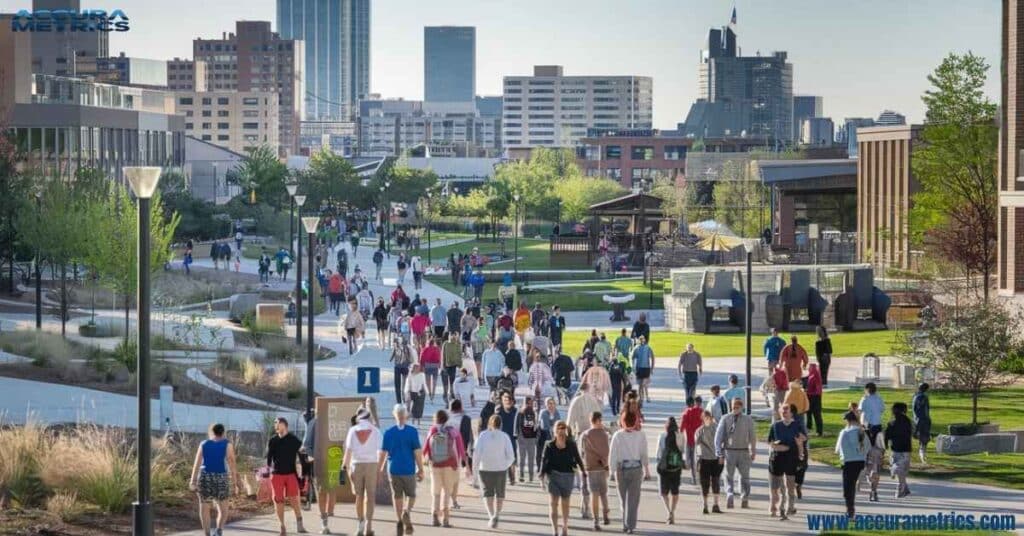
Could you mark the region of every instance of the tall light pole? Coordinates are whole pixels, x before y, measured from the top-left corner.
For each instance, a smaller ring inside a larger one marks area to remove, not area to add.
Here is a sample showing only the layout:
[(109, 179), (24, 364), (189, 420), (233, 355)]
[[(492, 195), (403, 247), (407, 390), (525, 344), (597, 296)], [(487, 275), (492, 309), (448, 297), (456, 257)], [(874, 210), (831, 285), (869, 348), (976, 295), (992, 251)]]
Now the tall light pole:
[(295, 222), (295, 197), (298, 188), (298, 184), (294, 182), (286, 184), (286, 189), (290, 199), (289, 225), (288, 246), (289, 254), (294, 254), (293, 244), (295, 237), (294, 220)]
[[(314, 339), (314, 308), (312, 304), (312, 287), (310, 287), (310, 304), (308, 308), (307, 361), (307, 419), (311, 419), (313, 414), (314, 400), (314, 354), (315, 350)], [(301, 217), (302, 223), (307, 233), (308, 246), (308, 279), (311, 286), (314, 276), (314, 254), (312, 245), (320, 218), (316, 216)]]
[[(38, 244), (36, 248), (35, 269), (35, 297), (36, 331), (42, 330), (42, 313), (41, 270), (40, 266), (41, 262), (41, 250)], [(38, 190), (35, 194), (36, 206), (36, 213), (37, 227), (41, 224), (41, 205), (42, 193)]]
[(428, 249), (427, 253), (428, 257), (428, 266), (432, 264), (431, 237), (432, 200), (433, 192), (429, 190), (426, 192), (427, 198), (427, 233)]
[(137, 434), (138, 454), (137, 500), (133, 504), (133, 535), (138, 536), (150, 536), (154, 533), (151, 502), (151, 430), (149, 361), (150, 345), (150, 200), (156, 189), (162, 171), (160, 167), (124, 167), (124, 173), (138, 201), (137, 284), (137, 390), (138, 412)]
[(385, 218), (384, 220), (385, 238), (385, 251), (390, 251), (390, 245), (391, 241), (389, 236), (390, 230), (390, 219), (391, 209), (388, 196), (391, 184), (390, 180), (386, 180), (384, 184), (384, 206), (385, 210), (384, 214)]
[(517, 278), (518, 272), (518, 235), (519, 205), (520, 195), (517, 193), (513, 195), (515, 207), (514, 205), (514, 220), (513, 224), (514, 242), (514, 274)]
[[(296, 263), (296, 288), (295, 292), (296, 300), (296, 345), (301, 347), (302, 341), (302, 302), (303, 298), (302, 293), (302, 243), (301, 236), (297, 236), (297, 253), (295, 257)], [(293, 197), (295, 204), (301, 213), (301, 208), (306, 200), (306, 195), (297, 195)], [(309, 242), (308, 247), (312, 252), (312, 242)]]

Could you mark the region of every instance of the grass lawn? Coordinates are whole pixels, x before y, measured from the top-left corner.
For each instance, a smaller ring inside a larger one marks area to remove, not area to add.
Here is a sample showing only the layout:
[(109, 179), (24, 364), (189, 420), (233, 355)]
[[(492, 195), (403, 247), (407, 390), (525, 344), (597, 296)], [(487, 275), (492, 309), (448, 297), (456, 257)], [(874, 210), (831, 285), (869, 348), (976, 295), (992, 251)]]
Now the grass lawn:
[[(654, 332), (651, 336), (651, 345), (656, 355), (673, 357), (677, 356), (684, 350), (687, 343), (693, 343), (696, 349), (704, 357), (734, 357), (746, 355), (745, 334), (708, 334), (665, 332)], [(896, 342), (896, 331), (883, 331), (855, 332), (840, 332), (831, 335), (835, 357), (861, 356), (872, 351), (879, 355), (889, 355), (891, 346)], [(565, 347), (574, 351), (580, 350), (590, 333), (586, 330), (572, 330), (571, 323), (563, 338)], [(755, 333), (752, 342), (752, 352), (755, 359), (763, 359), (762, 347), (766, 334)], [(814, 334), (803, 334), (801, 344), (813, 354)], [(614, 340), (620, 327), (610, 327), (604, 330), (609, 338)], [(600, 309), (610, 310), (607, 305), (602, 303)], [(641, 304), (646, 296), (638, 297)], [(782, 335), (788, 338), (788, 333)], [(623, 327), (630, 328), (631, 324)]]
[[(551, 269), (549, 247), (549, 240), (542, 240), (519, 238), (518, 250), (520, 258), (518, 265), (520, 270), (531, 269)], [(475, 246), (481, 254), (496, 253), (501, 251), (500, 243), (487, 240), (472, 240), (451, 245), (431, 248), (431, 257), (434, 264), (444, 264), (450, 254), (469, 254)], [(511, 272), (513, 268), (513, 261), (509, 261), (496, 264), (489, 264), (485, 266), (485, 270), (498, 270), (506, 268)], [(505, 238), (505, 254), (511, 259), (515, 251), (513, 239)], [(418, 254), (426, 260), (427, 256), (426, 240), (421, 240), (421, 249), (413, 250), (409, 254)]]
[(263, 248), (265, 248), (268, 254), (273, 258), (274, 254), (285, 244), (274, 241), (269, 241), (262, 244), (243, 242), (242, 253), (242, 257), (252, 259), (258, 259), (262, 252)]
[[(934, 453), (934, 442), (929, 446), (928, 466), (921, 465), (917, 457), (916, 439), (912, 451), (911, 475), (917, 477), (938, 478), (1024, 490), (1024, 454), (978, 454), (955, 456)], [(811, 458), (838, 467), (839, 461), (834, 449), (837, 434), (843, 427), (842, 416), (847, 410), (849, 403), (859, 401), (863, 393), (859, 388), (826, 392), (823, 398), (824, 437), (811, 436)], [(1020, 409), (1024, 404), (1024, 387), (988, 389), (979, 400), (979, 421), (998, 423), (1004, 430), (1024, 428), (1024, 413)], [(930, 394), (933, 435), (945, 432), (949, 424), (971, 422), (971, 399), (968, 393), (934, 390)], [(888, 407), (899, 400), (909, 404), (914, 391), (882, 388), (879, 392)], [(758, 422), (758, 433), (761, 438), (767, 437), (768, 422)], [(892, 415), (887, 410), (882, 422), (888, 422)]]
[[(662, 291), (660, 287), (653, 290), (644, 286), (641, 280), (610, 280), (605, 282), (571, 283), (559, 284), (552, 288), (538, 288), (525, 292), (520, 292), (520, 296), (527, 300), (531, 309), (537, 301), (547, 308), (555, 304), (559, 304), (563, 312), (605, 310), (611, 314), (611, 307), (602, 301), (603, 292), (618, 294), (625, 293), (636, 293), (636, 307), (656, 309), (663, 309)], [(462, 290), (454, 288), (448, 275), (441, 276), (428, 276), (428, 280), (458, 295)], [(490, 283), (484, 286), (483, 303), (497, 300), (498, 284)]]

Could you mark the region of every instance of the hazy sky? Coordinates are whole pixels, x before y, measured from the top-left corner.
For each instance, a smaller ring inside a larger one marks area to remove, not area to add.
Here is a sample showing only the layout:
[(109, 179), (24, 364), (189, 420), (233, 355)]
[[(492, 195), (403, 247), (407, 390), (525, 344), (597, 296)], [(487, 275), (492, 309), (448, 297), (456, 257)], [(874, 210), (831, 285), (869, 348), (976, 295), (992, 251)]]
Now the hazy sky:
[[(996, 0), (622, 0), (372, 0), (372, 91), (387, 97), (423, 98), (423, 25), (472, 25), (477, 27), (477, 94), (500, 94), (502, 75), (529, 74), (534, 64), (562, 64), (567, 74), (625, 74), (653, 76), (655, 127), (672, 128), (683, 118), (695, 98), (698, 54), (710, 27), (726, 25), (734, 3), (737, 7), (739, 44), (745, 56), (785, 49), (794, 67), (794, 93), (824, 96), (824, 113), (839, 122), (848, 116), (876, 116), (882, 108), (896, 109), (917, 122), (924, 116), (920, 95), (927, 87), (926, 75), (951, 51), (972, 51), (985, 57), (991, 66), (988, 94), (997, 98), (1001, 3)], [(123, 8), (131, 19), (132, 31), (111, 37), (111, 52), (162, 59), (190, 56), (193, 37), (212, 37), (233, 29), (235, 19), (275, 21), (275, 0), (121, 0), (117, 2), (82, 0), (83, 8)], [(29, 7), (32, 0), (0, 0), (0, 11)]]

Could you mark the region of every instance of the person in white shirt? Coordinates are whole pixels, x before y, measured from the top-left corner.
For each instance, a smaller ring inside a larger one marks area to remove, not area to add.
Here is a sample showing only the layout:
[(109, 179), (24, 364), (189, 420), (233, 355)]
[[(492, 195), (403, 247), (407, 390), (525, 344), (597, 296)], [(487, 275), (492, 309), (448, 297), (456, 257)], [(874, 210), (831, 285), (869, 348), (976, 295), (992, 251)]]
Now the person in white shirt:
[(489, 348), (483, 352), (482, 359), (482, 363), (483, 375), (492, 393), (496, 388), (497, 382), (500, 377), (505, 364), (505, 358), (501, 351), (497, 348), (496, 343), (492, 341)]
[(501, 430), (501, 417), (493, 414), (488, 420), (487, 429), (480, 433), (474, 444), (473, 471), (479, 480), (483, 489), (484, 503), (489, 519), (488, 527), (497, 528), (505, 494), (508, 470), (515, 462), (515, 456), (511, 440), (508, 435)]
[(414, 425), (418, 427), (422, 418), (426, 393), (426, 376), (420, 364), (414, 363), (405, 383), (404, 394)]
[(609, 466), (615, 471), (622, 515), (623, 531), (631, 535), (636, 528), (642, 482), (650, 477), (647, 441), (646, 436), (638, 427), (639, 414), (627, 410), (621, 417), (620, 429), (612, 436), (609, 457)]
[(715, 421), (720, 422), (723, 415), (729, 413), (729, 406), (724, 396), (721, 395), (720, 386), (716, 384), (711, 386), (710, 390), (711, 394), (710, 400), (706, 404), (705, 409), (711, 412)]
[(589, 384), (585, 382), (580, 384), (577, 395), (571, 402), (568, 409), (566, 420), (574, 437), (578, 437), (580, 433), (590, 428), (590, 418), (593, 413), (602, 411), (602, 404), (595, 398), (589, 394)]
[(882, 419), (885, 408), (883, 400), (877, 393), (877, 385), (873, 382), (868, 382), (865, 386), (864, 391), (864, 395), (860, 401), (858, 407), (861, 418), (861, 423), (864, 427), (868, 435), (870, 445), (875, 444), (875, 439), (882, 429)]
[(475, 398), (474, 393), (476, 381), (470, 377), (467, 370), (464, 365), (460, 370), (459, 376), (453, 384), (454, 398), (460, 400), (464, 406), (471, 406), (475, 407)]
[(422, 290), (423, 266), (422, 258), (418, 255), (416, 255), (411, 258), (410, 265), (413, 275), (415, 290)]
[(356, 415), (356, 424), (349, 429), (345, 442), (345, 450), (342, 466), (348, 470), (352, 489), (355, 495), (355, 507), (358, 520), (358, 534), (371, 534), (376, 492), (378, 456), (382, 441), (381, 433), (371, 422), (371, 413), (364, 408), (360, 408)]

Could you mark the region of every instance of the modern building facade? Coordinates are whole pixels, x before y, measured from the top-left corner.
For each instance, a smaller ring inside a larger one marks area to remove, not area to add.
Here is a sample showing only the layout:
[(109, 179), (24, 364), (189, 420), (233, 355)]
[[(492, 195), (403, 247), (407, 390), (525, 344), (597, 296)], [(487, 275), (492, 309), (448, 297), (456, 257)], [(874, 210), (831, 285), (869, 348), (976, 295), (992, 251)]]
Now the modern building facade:
[(919, 189), (919, 185), (913, 175), (911, 165), (914, 150), (922, 130), (919, 125), (896, 125), (859, 128), (857, 132), (858, 148), (857, 171), (857, 257), (859, 262), (866, 262), (882, 268), (910, 269), (916, 265), (916, 255), (911, 251), (910, 234), (910, 213), (913, 205), (912, 197)]
[[(109, 33), (100, 31), (89, 32), (59, 30), (51, 32), (30, 32), (32, 49), (31, 68), (32, 73), (48, 75), (76, 77), (83, 73), (95, 72), (97, 58), (109, 56)], [(33, 0), (32, 5), (33, 10), (68, 10), (79, 11), (81, 7), (81, 0)], [(7, 26), (10, 30), (10, 21)]]
[(500, 118), (502, 116), (503, 100), (502, 96), (476, 96), (475, 98), (477, 114), (483, 117), (496, 117)]
[(604, 131), (592, 128), (587, 137), (581, 139), (581, 145), (577, 150), (579, 167), (589, 176), (602, 176), (615, 180), (628, 188), (656, 178), (669, 178), (680, 184), (684, 177), (687, 152), (692, 145), (693, 139), (675, 135), (667, 135), (653, 129), (621, 129)]
[(1016, 297), (1019, 305), (1024, 292), (1024, 3), (1020, 0), (1002, 0), (1002, 49), (1001, 120), (998, 186), (999, 190), (997, 262), (998, 266), (997, 287), (999, 296)]
[(321, 121), (349, 120), (358, 100), (369, 94), (370, 69), (370, 0), (277, 0), (277, 27), (282, 39), (304, 40), (305, 63), (304, 68), (306, 92), (302, 97), (306, 119)]
[(264, 144), (279, 150), (279, 109), (277, 94), (269, 92), (175, 92), (175, 112), (185, 116), (185, 131), (188, 136), (243, 154)]
[(167, 89), (174, 91), (192, 91), (203, 92), (207, 90), (206, 84), (207, 74), (207, 66), (205, 61), (196, 61), (189, 59), (174, 58), (173, 60), (168, 60), (166, 68), (167, 72)]
[(360, 156), (398, 156), (416, 147), (425, 146), (432, 157), (456, 156), (494, 157), (502, 153), (501, 119), (481, 117), (473, 115), (379, 114), (358, 117), (358, 151)]
[(823, 117), (811, 117), (802, 120), (799, 140), (801, 144), (812, 146), (831, 146), (834, 142), (834, 125), (831, 118)]
[(236, 196), (242, 193), (241, 187), (228, 180), (231, 174), (237, 173), (244, 162), (245, 155), (187, 135), (184, 143), (185, 162), (182, 170), (193, 197), (220, 205), (226, 203)]
[(775, 52), (767, 56), (741, 56), (732, 27), (710, 30), (706, 49), (701, 51), (698, 82), (698, 99), (689, 112), (685, 121), (686, 135), (698, 137), (744, 136), (765, 139), (784, 144), (794, 141), (793, 84), (793, 67), (787, 60), (787, 52)]
[(587, 135), (588, 129), (595, 128), (604, 130), (652, 128), (653, 107), (652, 100), (653, 83), (651, 77), (639, 76), (565, 76), (561, 66), (535, 66), (533, 76), (505, 76), (503, 84), (503, 143), (507, 149), (526, 149), (537, 146), (560, 147), (573, 147)]
[(476, 88), (475, 82), (476, 68), (476, 27), (444, 26), (424, 27), (424, 102), (427, 107), (461, 105), (467, 108), (475, 106)]
[(338, 155), (348, 158), (354, 156), (357, 148), (356, 123), (352, 121), (307, 121), (301, 122), (299, 148), (299, 154), (307, 156), (324, 149), (328, 150)]
[(857, 132), (858, 128), (874, 126), (875, 122), (873, 118), (866, 117), (858, 118), (845, 118), (843, 125), (839, 130), (837, 134), (837, 142), (841, 144), (845, 144), (847, 148), (848, 157), (852, 159), (858, 157)]
[(167, 88), (168, 76), (167, 69), (168, 63), (162, 60), (128, 57), (122, 52), (119, 56), (97, 58), (96, 63), (95, 81), (118, 85), (129, 85), (139, 87), (157, 88), (162, 89)]
[(304, 42), (300, 40), (286, 39), (271, 31), (270, 23), (265, 21), (237, 21), (235, 33), (224, 33), (221, 39), (197, 39), (193, 41), (193, 60), (205, 62), (207, 67), (206, 78), (206, 91), (271, 92), (278, 94), (279, 123), (279, 140), (282, 155), (297, 152), (299, 125), (304, 113), (305, 82), (303, 72), (305, 63)]
[(802, 123), (805, 119), (824, 117), (823, 108), (823, 98), (819, 96), (803, 95), (794, 95), (793, 100), (793, 118), (794, 134), (793, 139), (800, 139), (802, 132)]

